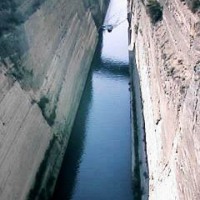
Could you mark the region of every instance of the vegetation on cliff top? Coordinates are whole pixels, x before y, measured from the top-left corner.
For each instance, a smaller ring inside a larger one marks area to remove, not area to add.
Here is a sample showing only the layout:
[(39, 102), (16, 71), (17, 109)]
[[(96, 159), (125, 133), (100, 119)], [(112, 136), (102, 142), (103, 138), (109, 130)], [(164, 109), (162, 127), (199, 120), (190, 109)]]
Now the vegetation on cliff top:
[(15, 30), (17, 26), (18, 26), (26, 21), (36, 10), (40, 8), (40, 6), (47, 0), (37, 0), (31, 1), (27, 3), (30, 6), (24, 6), (25, 8), (24, 10), (18, 8), (21, 6), (27, 1), (25, 0), (18, 1), (12, 0), (0, 0), (0, 37), (5, 33), (7, 33)]
[(162, 6), (160, 4), (157, 0), (149, 0), (147, 4), (146, 5), (146, 10), (148, 15), (150, 16), (151, 20), (151, 21), (153, 24), (157, 23), (157, 22), (162, 20), (163, 12)]

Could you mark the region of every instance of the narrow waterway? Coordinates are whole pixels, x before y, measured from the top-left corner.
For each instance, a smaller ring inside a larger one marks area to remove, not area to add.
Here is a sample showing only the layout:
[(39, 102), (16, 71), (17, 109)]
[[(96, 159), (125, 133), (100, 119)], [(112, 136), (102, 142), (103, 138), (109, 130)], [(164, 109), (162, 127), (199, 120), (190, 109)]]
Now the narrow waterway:
[(117, 25), (110, 34), (106, 30), (100, 39), (92, 64), (91, 72), (90, 72), (86, 86), (77, 115), (59, 176), (54, 193), (53, 200), (132, 200), (133, 198), (131, 183), (131, 144), (130, 121), (130, 98), (129, 89), (128, 48), (127, 29), (128, 25), (126, 21), (127, 12), (126, 7), (127, 0), (111, 0), (110, 6), (105, 20), (105, 24)]

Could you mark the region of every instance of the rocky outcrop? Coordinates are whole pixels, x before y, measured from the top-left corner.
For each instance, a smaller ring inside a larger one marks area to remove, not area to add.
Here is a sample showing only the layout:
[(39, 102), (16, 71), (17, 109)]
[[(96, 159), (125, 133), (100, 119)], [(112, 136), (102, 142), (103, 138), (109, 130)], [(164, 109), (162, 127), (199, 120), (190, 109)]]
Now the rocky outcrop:
[(200, 137), (199, 139), (200, 125), (199, 121), (200, 113), (200, 28), (199, 6), (194, 9), (186, 2), (179, 0), (160, 0), (159, 2), (162, 8), (162, 17), (153, 24), (147, 8), (149, 1), (135, 0), (129, 0), (129, 7), (131, 22), (131, 38), (130, 49), (135, 52), (136, 67), (138, 72), (141, 86), (141, 93), (143, 104), (143, 111), (145, 123), (146, 141), (146, 148), (148, 160), (149, 174), (149, 199), (155, 200), (196, 199), (200, 199), (200, 169), (199, 165), (200, 155)]
[(85, 84), (90, 65), (98, 38), (98, 29), (103, 20), (108, 3), (108, 1), (98, 0), (99, 1), (85, 0), (60, 0), (56, 1), (52, 0), (16, 0), (6, 1), (0, 1), (0, 128), (0, 200), (38, 199), (42, 198), (47, 199), (53, 190), (70, 133), (71, 129)]

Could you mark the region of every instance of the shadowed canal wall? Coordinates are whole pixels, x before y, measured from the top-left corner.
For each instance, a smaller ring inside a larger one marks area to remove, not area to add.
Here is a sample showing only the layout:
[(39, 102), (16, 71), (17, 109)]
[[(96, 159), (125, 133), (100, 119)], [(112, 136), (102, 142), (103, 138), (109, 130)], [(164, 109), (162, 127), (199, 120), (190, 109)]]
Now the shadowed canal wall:
[(94, 53), (98, 38), (97, 30), (102, 23), (109, 1), (97, 0), (99, 1), (85, 0), (32, 0), (28, 1), (22, 0), (0, 1), (0, 200), (45, 199), (47, 200), (53, 189), (60, 167), (64, 152), (66, 148), (68, 140), (87, 77), (91, 61)]

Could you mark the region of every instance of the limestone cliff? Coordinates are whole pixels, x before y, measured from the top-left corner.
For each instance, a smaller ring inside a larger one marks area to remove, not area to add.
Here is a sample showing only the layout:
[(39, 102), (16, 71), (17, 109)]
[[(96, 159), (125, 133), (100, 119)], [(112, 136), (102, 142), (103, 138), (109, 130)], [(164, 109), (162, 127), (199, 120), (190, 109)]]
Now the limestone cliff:
[(70, 133), (86, 80), (90, 65), (98, 38), (98, 34), (97, 30), (102, 22), (108, 5), (108, 1), (100, 0), (96, 1), (90, 0), (10, 0), (11, 1), (3, 0), (0, 3), (0, 199), (3, 200), (37, 199), (41, 198), (46, 199), (51, 193), (55, 183)]
[(143, 104), (143, 111), (145, 123), (146, 139), (146, 147), (149, 171), (149, 199), (156, 200), (194, 199), (195, 200), (200, 199), (200, 132), (200, 28), (199, 1), (164, 0), (160, 0), (161, 15), (155, 21), (151, 14), (150, 5), (153, 1), (137, 0), (129, 0), (129, 16), (131, 20), (131, 37), (130, 50), (135, 51), (136, 68), (138, 72), (141, 88), (141, 93)]

